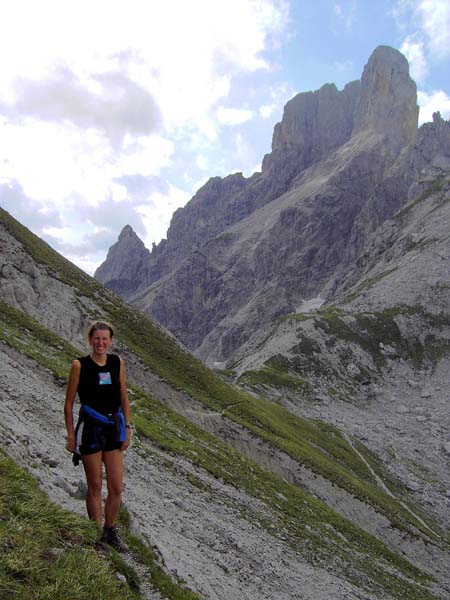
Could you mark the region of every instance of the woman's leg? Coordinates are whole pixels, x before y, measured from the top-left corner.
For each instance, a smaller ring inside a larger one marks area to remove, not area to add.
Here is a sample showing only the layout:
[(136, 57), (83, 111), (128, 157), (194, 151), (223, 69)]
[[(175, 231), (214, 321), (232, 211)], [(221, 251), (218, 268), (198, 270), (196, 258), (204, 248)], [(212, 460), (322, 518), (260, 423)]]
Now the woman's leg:
[(105, 504), (105, 527), (111, 527), (115, 525), (116, 519), (120, 509), (121, 503), (123, 472), (123, 455), (122, 451), (117, 449), (103, 452), (103, 460), (105, 465), (107, 486), (108, 493)]
[(89, 518), (101, 526), (102, 520), (102, 507), (101, 502), (102, 480), (102, 452), (96, 452), (96, 453), (82, 456), (82, 460), (85, 472), (87, 483), (87, 487), (86, 506)]

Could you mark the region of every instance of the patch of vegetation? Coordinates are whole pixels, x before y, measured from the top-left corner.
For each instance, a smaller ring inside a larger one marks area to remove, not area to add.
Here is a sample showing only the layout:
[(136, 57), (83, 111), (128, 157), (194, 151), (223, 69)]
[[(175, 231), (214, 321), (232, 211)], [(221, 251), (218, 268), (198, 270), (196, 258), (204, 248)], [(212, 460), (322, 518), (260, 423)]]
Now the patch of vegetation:
[(402, 209), (396, 213), (395, 218), (397, 219), (401, 219), (410, 211), (416, 206), (434, 194), (441, 192), (448, 180), (445, 176), (439, 176), (431, 183), (429, 187), (424, 190), (415, 200), (408, 204)]
[(342, 302), (344, 304), (350, 303), (352, 301), (356, 298), (364, 291), (370, 290), (374, 286), (380, 281), (398, 270), (398, 267), (396, 266), (377, 275), (371, 278), (362, 281), (354, 290), (354, 291), (345, 296)]
[(216, 373), (220, 376), (227, 380), (233, 380), (236, 378), (237, 374), (236, 370), (230, 369), (214, 369), (215, 374)]
[[(112, 555), (104, 552), (96, 542), (99, 537), (99, 530), (96, 525), (51, 503), (26, 471), (16, 466), (13, 461), (0, 453), (0, 595), (2, 599), (41, 600), (90, 600), (94, 598), (105, 600), (136, 600), (140, 597), (138, 580), (135, 573), (120, 560), (112, 559)], [(121, 573), (127, 581), (126, 586), (120, 582), (114, 573)]]
[(224, 232), (208, 241), (205, 245), (206, 247), (210, 243), (221, 242), (225, 242), (227, 243), (232, 241), (236, 238), (236, 234), (229, 232)]
[(446, 340), (436, 340), (430, 332), (423, 342), (420, 338), (411, 336), (407, 337), (403, 335), (396, 319), (400, 317), (404, 320), (418, 318), (431, 327), (441, 327), (445, 325), (450, 325), (450, 318), (446, 315), (432, 315), (419, 306), (398, 305), (377, 312), (352, 314), (334, 310), (322, 314), (315, 322), (316, 327), (325, 331), (327, 335), (343, 341), (357, 345), (371, 356), (377, 368), (385, 367), (387, 360), (382, 346), (389, 346), (395, 349), (398, 356), (410, 362), (417, 368), (422, 367), (425, 361), (434, 364), (450, 351), (450, 343)]
[(312, 386), (308, 381), (300, 379), (278, 369), (265, 365), (262, 369), (245, 371), (239, 378), (238, 384), (257, 390), (262, 386), (274, 387), (278, 389), (280, 388), (290, 390), (299, 393), (304, 396), (311, 394)]

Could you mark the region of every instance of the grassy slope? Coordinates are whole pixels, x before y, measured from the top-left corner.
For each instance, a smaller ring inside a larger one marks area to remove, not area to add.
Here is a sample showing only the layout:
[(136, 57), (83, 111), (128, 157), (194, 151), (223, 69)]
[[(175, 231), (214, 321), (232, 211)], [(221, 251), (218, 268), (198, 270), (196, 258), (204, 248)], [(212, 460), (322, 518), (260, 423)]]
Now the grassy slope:
[[(157, 327), (65, 260), (2, 211), (0, 219), (38, 261), (48, 265), (60, 279), (78, 287), (81, 293), (95, 299), (102, 307), (103, 313), (117, 325), (120, 339), (156, 372), (209, 406), (222, 411), (268, 441), (288, 452), (297, 459), (377, 506), (403, 527), (408, 528), (410, 516), (398, 505), (379, 491), (370, 481), (369, 472), (338, 431), (296, 418), (279, 407), (240, 392), (228, 386), (188, 354), (184, 352)], [(307, 540), (315, 557), (321, 556), (325, 560), (331, 556), (351, 571), (356, 581), (361, 579), (361, 573), (368, 572), (374, 585), (398, 597), (423, 598), (432, 597), (398, 575), (399, 571), (420, 582), (423, 576), (402, 558), (388, 550), (382, 543), (339, 516), (323, 504), (248, 460), (137, 389), (138, 405), (136, 423), (138, 430), (168, 450), (182, 454), (212, 473), (262, 499), (273, 510), (274, 520), (284, 527), (293, 543), (304, 548)], [(76, 352), (70, 346), (22, 313), (4, 305), (0, 308), (6, 317), (2, 320), (3, 339), (39, 360), (43, 356), (47, 366), (59, 378), (67, 376), (67, 368)], [(395, 571), (388, 575), (387, 566), (395, 566)], [(44, 353), (35, 346), (42, 341)], [(342, 544), (342, 534), (348, 541), (347, 546)]]
[[(115, 551), (98, 544), (99, 532), (98, 527), (86, 519), (62, 509), (50, 502), (29, 474), (0, 452), (0, 556), (0, 597), (4, 600), (110, 600), (141, 600), (139, 576)], [(150, 574), (153, 586), (161, 592), (164, 598), (172, 600), (199, 600), (198, 596), (170, 579), (159, 565), (153, 550), (136, 537), (125, 531), (125, 537), (135, 560), (141, 563)], [(127, 515), (123, 511), (121, 518), (123, 526), (127, 527)], [(123, 583), (118, 579), (117, 574), (121, 574)]]
[[(8, 458), (0, 453), (0, 597), (5, 600), (20, 598), (22, 600), (80, 600), (130, 600), (140, 598), (136, 576), (126, 565), (110, 552), (101, 549), (96, 543), (98, 536), (97, 527), (89, 521), (66, 511), (50, 503), (46, 497), (38, 488), (36, 483), (24, 470), (19, 468)], [(122, 586), (116, 576), (117, 571), (127, 578), (127, 584)]]

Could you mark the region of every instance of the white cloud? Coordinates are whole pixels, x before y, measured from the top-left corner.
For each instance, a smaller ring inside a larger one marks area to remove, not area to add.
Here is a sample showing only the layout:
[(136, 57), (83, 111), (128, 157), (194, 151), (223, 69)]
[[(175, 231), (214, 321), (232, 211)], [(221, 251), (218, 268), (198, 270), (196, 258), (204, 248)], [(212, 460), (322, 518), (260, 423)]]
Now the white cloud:
[(198, 154), (195, 160), (196, 164), (199, 168), (199, 169), (204, 170), (208, 169), (209, 164), (206, 156), (202, 154)]
[(445, 58), (450, 56), (450, 4), (449, 0), (421, 0), (417, 3), (416, 10), (422, 22), (422, 26), (427, 36), (430, 50), (437, 58)]
[(248, 176), (252, 175), (254, 171), (250, 170), (254, 165), (256, 161), (255, 152), (253, 147), (242, 133), (238, 132), (234, 137), (234, 143), (235, 147), (234, 156), (238, 164), (247, 164), (251, 163), (251, 167), (243, 172), (244, 176)]
[[(210, 164), (217, 164), (217, 158), (210, 157), (211, 143), (216, 140), (224, 124), (242, 123), (250, 118), (252, 110), (225, 109), (236, 77), (271, 70), (269, 54), (286, 25), (289, 6), (287, 0), (199, 0), (190, 3), (177, 0), (95, 0), (41, 0), (37, 2), (15, 0), (0, 3), (1, 29), (0, 54), (3, 58), (0, 73), (0, 167), (2, 176), (17, 183), (16, 206), (25, 214), (25, 205), (39, 208), (39, 216), (49, 216), (45, 235), (70, 256), (78, 256), (77, 264), (92, 267), (100, 245), (127, 222), (127, 215), (149, 228), (148, 241), (164, 236), (172, 211), (187, 201), (189, 194), (177, 187), (185, 182), (198, 180), (199, 172), (189, 172), (192, 167), (187, 158), (193, 152), (207, 156)], [(28, 224), (36, 223), (31, 209), (27, 214)], [(177, 181), (167, 184), (168, 168)], [(151, 181), (159, 181), (160, 188), (152, 189)]]
[(282, 114), (284, 106), (288, 100), (294, 96), (296, 92), (292, 86), (284, 84), (271, 86), (265, 96), (266, 100), (270, 97), (271, 101), (259, 107), (258, 111), (261, 117), (265, 119), (271, 118), (273, 116), (278, 114), (280, 119)]
[(46, 121), (60, 123), (68, 122), (85, 129), (94, 128), (102, 132), (115, 145), (119, 145), (126, 134), (136, 135), (149, 134), (157, 129), (160, 119), (160, 114), (151, 94), (123, 73), (113, 72), (99, 75), (93, 74), (91, 78), (83, 82), (69, 69), (60, 67), (47, 79), (37, 81), (21, 78), (15, 80), (13, 86), (15, 96), (14, 101), (14, 110), (21, 115), (27, 115)]
[(184, 206), (190, 197), (189, 193), (170, 185), (168, 191), (165, 193), (156, 192), (152, 194), (150, 202), (141, 205), (137, 207), (137, 211), (141, 217), (146, 229), (146, 233), (142, 238), (145, 245), (150, 249), (153, 243), (158, 243), (161, 239), (166, 237), (166, 233), (173, 213), (176, 209)]
[(428, 67), (425, 55), (424, 43), (416, 33), (407, 37), (404, 41), (400, 49), (400, 50), (406, 57), (409, 63), (411, 76), (415, 81), (419, 83), (425, 80), (429, 70)]
[(3, 176), (0, 180), (0, 204), (4, 209), (13, 214), (23, 223), (27, 224), (36, 232), (40, 234), (46, 226), (60, 227), (62, 223), (61, 217), (56, 206), (49, 202), (30, 199), (24, 192), (23, 188), (18, 181)]
[(420, 107), (419, 120), (419, 124), (432, 121), (432, 116), (436, 111), (441, 113), (442, 118), (449, 119), (450, 117), (450, 97), (442, 90), (430, 93), (418, 92), (418, 102)]
[(254, 115), (253, 111), (247, 109), (227, 108), (220, 105), (217, 110), (217, 116), (219, 123), (226, 125), (238, 125), (246, 122), (252, 119)]
[(408, 32), (402, 45), (401, 50), (409, 60), (413, 78), (422, 83), (428, 78), (433, 63), (446, 59), (450, 56), (450, 0), (397, 0), (390, 13), (395, 17), (400, 28), (404, 32)]

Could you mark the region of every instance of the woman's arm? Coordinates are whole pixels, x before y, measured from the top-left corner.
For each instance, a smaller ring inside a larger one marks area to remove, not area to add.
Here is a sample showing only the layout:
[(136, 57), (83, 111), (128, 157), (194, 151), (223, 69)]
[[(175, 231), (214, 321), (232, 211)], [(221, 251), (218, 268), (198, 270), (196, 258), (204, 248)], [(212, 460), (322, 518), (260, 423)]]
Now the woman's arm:
[(126, 379), (125, 366), (124, 361), (120, 358), (120, 387), (121, 405), (127, 427), (126, 430), (126, 441), (122, 445), (122, 450), (125, 450), (129, 447), (131, 434), (131, 427), (129, 426), (131, 423), (131, 414), (127, 388), (126, 383)]
[(64, 408), (65, 423), (67, 432), (66, 447), (70, 452), (74, 452), (76, 444), (75, 439), (75, 435), (73, 419), (73, 407), (76, 395), (80, 377), (81, 364), (78, 360), (74, 360), (72, 363), (65, 399)]

